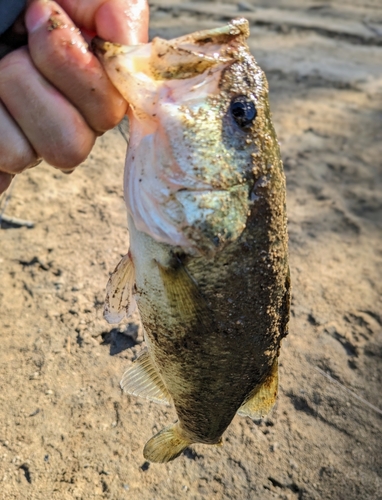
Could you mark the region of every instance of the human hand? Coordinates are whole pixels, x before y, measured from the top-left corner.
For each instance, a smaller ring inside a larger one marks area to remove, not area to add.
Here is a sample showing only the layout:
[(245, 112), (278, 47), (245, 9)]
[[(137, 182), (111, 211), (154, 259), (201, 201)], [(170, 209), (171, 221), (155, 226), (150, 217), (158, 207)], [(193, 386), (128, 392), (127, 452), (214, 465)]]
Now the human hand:
[(98, 60), (88, 48), (85, 39), (89, 39), (89, 34), (95, 34), (107, 40), (128, 45), (146, 42), (148, 35), (148, 8), (146, 0), (59, 0), (32, 0), (26, 12), (25, 21), (28, 32), (28, 46), (12, 51), (0, 60), (0, 194), (8, 187), (14, 175), (39, 163), (41, 158), (59, 169), (70, 171), (87, 157), (98, 135), (115, 126), (122, 118), (126, 111), (127, 103), (112, 85)]

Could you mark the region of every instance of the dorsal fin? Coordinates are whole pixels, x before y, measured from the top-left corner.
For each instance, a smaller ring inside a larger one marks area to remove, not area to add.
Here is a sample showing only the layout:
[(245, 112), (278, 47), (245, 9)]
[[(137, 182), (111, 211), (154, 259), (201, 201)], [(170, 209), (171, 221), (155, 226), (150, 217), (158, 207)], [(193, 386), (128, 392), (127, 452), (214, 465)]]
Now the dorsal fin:
[(237, 412), (240, 416), (245, 416), (255, 420), (263, 418), (271, 411), (276, 401), (278, 390), (278, 360), (276, 359), (268, 375), (262, 384), (247, 400), (239, 409)]
[(133, 295), (133, 287), (135, 283), (135, 269), (129, 252), (121, 260), (109, 278), (106, 288), (106, 294), (104, 308), (104, 317), (108, 323), (119, 323), (125, 316), (129, 316), (134, 312), (136, 305)]
[(160, 376), (155, 367), (147, 350), (144, 350), (134, 363), (132, 367), (125, 372), (120, 383), (121, 387), (125, 393), (132, 395), (139, 396), (160, 404), (170, 404), (171, 398)]

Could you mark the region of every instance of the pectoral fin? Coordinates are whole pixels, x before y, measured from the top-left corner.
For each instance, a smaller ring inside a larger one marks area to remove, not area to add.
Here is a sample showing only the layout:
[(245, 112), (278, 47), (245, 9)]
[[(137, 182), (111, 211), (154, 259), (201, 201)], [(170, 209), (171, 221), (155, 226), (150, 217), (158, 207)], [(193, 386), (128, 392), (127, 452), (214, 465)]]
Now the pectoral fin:
[(249, 417), (255, 420), (263, 418), (271, 411), (276, 401), (278, 390), (278, 361), (276, 359), (267, 377), (263, 383), (247, 400), (240, 408), (237, 412), (240, 416), (244, 416)]
[(128, 316), (134, 312), (136, 306), (132, 291), (135, 281), (135, 269), (129, 253), (128, 252), (121, 260), (111, 275), (106, 287), (106, 295), (104, 307), (104, 317), (108, 323), (118, 323), (126, 316)]
[(157, 262), (164, 285), (168, 300), (169, 309), (169, 313), (174, 320), (181, 324), (186, 325), (193, 323), (199, 323), (201, 329), (206, 334), (214, 328), (214, 317), (212, 312), (209, 308), (205, 299), (201, 293), (197, 284), (180, 261), (177, 266), (165, 268)]
[(163, 463), (168, 462), (178, 457), (182, 452), (186, 448), (192, 443), (192, 441), (182, 436), (178, 423), (162, 430), (147, 442), (143, 452), (145, 459), (151, 462)]
[(162, 380), (153, 363), (147, 350), (140, 355), (131, 368), (126, 371), (123, 376), (120, 385), (124, 392), (128, 394), (142, 397), (157, 403), (166, 404), (170, 404), (171, 398)]

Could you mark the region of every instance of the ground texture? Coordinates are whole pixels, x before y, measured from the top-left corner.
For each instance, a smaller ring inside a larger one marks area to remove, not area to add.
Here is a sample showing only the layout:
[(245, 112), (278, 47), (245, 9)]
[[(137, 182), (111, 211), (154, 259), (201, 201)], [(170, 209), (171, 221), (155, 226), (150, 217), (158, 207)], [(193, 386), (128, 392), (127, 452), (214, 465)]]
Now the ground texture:
[(100, 138), (89, 159), (69, 177), (44, 165), (18, 176), (10, 194), (0, 200), (5, 215), (34, 221), (34, 228), (18, 227), (3, 221), (0, 236), (0, 499), (139, 499), (230, 499), (382, 500), (382, 56), (382, 6), (380, 0), (301, 0), (189, 2), (155, 0), (151, 5), (151, 33), (169, 37), (222, 24), (227, 19), (241, 15), (251, 20), (250, 48), (269, 78), (274, 122), (280, 140), (288, 183), (288, 205), (293, 302), (289, 336), (284, 342), (281, 356), (279, 401), (273, 413), (259, 425), (237, 416), (224, 437), (224, 447), (195, 446), (169, 465), (146, 464), (141, 453), (145, 442), (158, 430), (174, 420), (174, 410), (122, 395), (118, 385), (122, 374), (142, 348), (142, 332), (133, 320), (113, 329), (102, 318), (104, 290), (108, 275), (128, 247), (122, 184), (125, 143), (117, 129)]

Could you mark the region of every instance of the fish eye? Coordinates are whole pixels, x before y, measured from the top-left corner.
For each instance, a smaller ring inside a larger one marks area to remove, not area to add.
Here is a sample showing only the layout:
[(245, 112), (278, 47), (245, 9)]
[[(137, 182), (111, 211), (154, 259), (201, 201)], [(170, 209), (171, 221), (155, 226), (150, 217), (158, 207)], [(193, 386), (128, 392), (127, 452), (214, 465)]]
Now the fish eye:
[(245, 96), (236, 96), (231, 102), (230, 107), (230, 111), (232, 116), (239, 127), (244, 129), (250, 126), (256, 118), (257, 112), (256, 108), (254, 103)]

